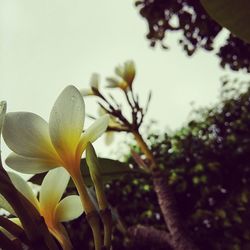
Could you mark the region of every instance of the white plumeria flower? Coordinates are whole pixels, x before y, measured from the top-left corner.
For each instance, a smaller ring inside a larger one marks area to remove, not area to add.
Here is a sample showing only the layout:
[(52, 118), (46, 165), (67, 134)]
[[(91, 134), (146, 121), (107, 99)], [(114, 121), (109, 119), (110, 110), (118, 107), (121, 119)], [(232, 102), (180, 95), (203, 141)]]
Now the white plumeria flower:
[(114, 77), (110, 77), (106, 78), (106, 79), (108, 83), (106, 87), (109, 88), (119, 88), (125, 91), (126, 89), (127, 91), (128, 86), (127, 82), (126, 82), (122, 79), (121, 79)]
[(83, 128), (85, 115), (85, 105), (81, 94), (78, 89), (73, 86), (68, 86), (62, 92), (55, 103), (50, 114), (49, 123), (39, 116), (33, 113), (23, 112), (6, 113), (3, 129), (3, 137), (6, 143), (14, 153), (11, 153), (6, 160), (6, 164), (14, 170), (24, 173), (33, 174), (45, 172), (54, 168), (61, 166), (65, 168), (71, 176), (76, 186), (81, 197), (85, 212), (88, 213), (93, 211), (93, 206), (89, 200), (82, 178), (80, 168), (80, 162), (83, 151), (85, 150), (88, 142), (93, 142), (103, 134), (107, 128), (109, 120), (109, 115), (103, 116), (94, 122), (88, 129), (83, 132)]
[[(109, 115), (109, 120), (108, 127), (113, 128), (117, 128), (122, 129), (123, 127), (121, 123), (119, 122), (118, 122), (117, 118), (111, 115)], [(115, 132), (113, 131), (106, 131), (105, 134), (104, 140), (106, 145), (110, 145), (114, 141), (115, 137)], [(99, 105), (98, 114), (100, 117), (108, 113), (100, 106)]]
[[(23, 180), (20, 176), (14, 173), (8, 173), (12, 182), (19, 192), (20, 192), (31, 202), (41, 215), (44, 219), (47, 226), (52, 235), (56, 238), (61, 245), (64, 250), (73, 249), (68, 235), (62, 223), (68, 221), (78, 218), (83, 212), (82, 206), (80, 198), (76, 195), (72, 195), (68, 196), (61, 200), (63, 194), (68, 184), (70, 176), (65, 169), (60, 167), (61, 168), (54, 169), (48, 172), (43, 181), (41, 185), (39, 196), (39, 201), (36, 197), (28, 183)], [(12, 210), (7, 201), (4, 205), (3, 200), (0, 203), (5, 210), (14, 215)], [(16, 224), (21, 225), (21, 222), (15, 218), (14, 221)]]
[[(106, 131), (104, 139), (106, 145), (110, 145), (114, 140), (115, 136), (114, 137), (114, 132), (112, 131)], [(108, 125), (110, 126), (115, 124), (116, 126), (117, 121), (116, 123), (115, 118), (116, 117), (110, 116), (109, 123)], [(98, 113), (100, 117), (106, 114), (107, 114), (105, 110), (101, 107), (99, 107), (98, 112)]]
[(107, 88), (120, 88), (125, 91), (129, 88), (131, 88), (133, 81), (135, 77), (136, 70), (135, 69), (135, 65), (133, 61), (127, 61), (123, 64), (125, 65), (120, 65), (115, 68), (115, 72), (118, 77), (110, 77), (106, 79), (108, 82)]
[(83, 96), (90, 96), (95, 95), (95, 90), (98, 90), (99, 88), (99, 84), (100, 78), (99, 74), (95, 73), (93, 73), (90, 80), (90, 88), (82, 89), (81, 88), (80, 92), (82, 95)]

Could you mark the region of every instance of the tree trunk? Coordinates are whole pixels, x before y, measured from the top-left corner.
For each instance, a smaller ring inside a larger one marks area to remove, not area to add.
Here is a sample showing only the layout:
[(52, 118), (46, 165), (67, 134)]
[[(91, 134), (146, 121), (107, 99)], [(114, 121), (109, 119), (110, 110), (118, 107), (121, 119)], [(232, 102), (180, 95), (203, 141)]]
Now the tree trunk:
[(139, 246), (151, 247), (152, 246), (157, 247), (157, 249), (172, 250), (171, 244), (171, 239), (168, 233), (164, 231), (160, 230), (157, 229), (152, 226), (149, 226), (137, 225), (129, 228), (127, 233), (129, 237), (133, 239), (134, 243)]
[(179, 215), (177, 211), (177, 208), (173, 193), (167, 183), (167, 178), (161, 171), (155, 171), (152, 173), (154, 189), (156, 193), (158, 200), (159, 205), (163, 215), (164, 220), (170, 233), (172, 240), (172, 245), (175, 250), (199, 250), (194, 244), (188, 235), (187, 231), (184, 226), (184, 224)]

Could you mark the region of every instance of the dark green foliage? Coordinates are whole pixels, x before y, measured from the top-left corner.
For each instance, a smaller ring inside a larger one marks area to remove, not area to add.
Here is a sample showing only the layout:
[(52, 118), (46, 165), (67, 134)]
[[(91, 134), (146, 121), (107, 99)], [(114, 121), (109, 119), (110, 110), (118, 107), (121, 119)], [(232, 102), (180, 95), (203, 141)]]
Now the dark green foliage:
[[(113, 180), (118, 179), (122, 177), (122, 175), (126, 174), (132, 171), (132, 169), (126, 164), (119, 161), (110, 159), (102, 158), (98, 158), (102, 167), (100, 171), (102, 175), (102, 179), (103, 183), (108, 183)], [(90, 176), (89, 169), (89, 168), (86, 163), (86, 159), (82, 159), (81, 162), (81, 171), (83, 176), (84, 182), (87, 186), (92, 186), (93, 184)], [(35, 184), (41, 185), (42, 182), (46, 174), (47, 173), (40, 173), (42, 174), (37, 174), (33, 176), (29, 179), (29, 181)], [(70, 180), (69, 187), (75, 187), (72, 181), (73, 180)]]
[(236, 1), (226, 0), (200, 0), (203, 6), (212, 19), (214, 20), (222, 26), (226, 28), (231, 32), (244, 41), (250, 43), (250, 32), (249, 28), (250, 16), (250, 2), (247, 0), (240, 0)]
[[(148, 23), (148, 32), (147, 37), (150, 41), (152, 46), (159, 42), (164, 48), (168, 46), (163, 44), (168, 41), (167, 38), (168, 33), (173, 32), (178, 32), (180, 35), (179, 43), (190, 57), (197, 49), (201, 48), (207, 51), (213, 51), (215, 40), (222, 30), (221, 26), (211, 19), (206, 13), (199, 0), (141, 0), (136, 2), (136, 4), (142, 17), (146, 19)], [(220, 63), (222, 67), (228, 66), (233, 70), (237, 70), (244, 69), (250, 72), (250, 44), (245, 43), (241, 40), (230, 34), (228, 38), (220, 45), (219, 49), (215, 51), (220, 59)]]
[[(222, 103), (216, 107), (197, 112), (198, 118), (189, 122), (187, 126), (179, 130), (172, 136), (150, 135), (149, 141), (164, 172), (168, 173), (168, 180), (175, 192), (180, 212), (194, 239), (203, 250), (220, 249), (226, 250), (245, 249), (250, 249), (250, 212), (249, 208), (250, 190), (250, 112), (250, 88), (242, 94), (227, 83), (222, 94)], [(138, 176), (128, 176), (122, 181), (113, 183), (109, 189), (109, 200), (117, 206), (124, 220), (130, 225), (140, 223), (164, 227), (162, 219), (159, 217), (160, 213), (152, 186), (150, 176), (142, 175)]]
[[(250, 90), (248, 82), (242, 85), (243, 92), (235, 89), (234, 85), (240, 86), (237, 80), (232, 86), (230, 81), (225, 80), (220, 104), (212, 108), (202, 109), (195, 112), (194, 117), (186, 126), (171, 135), (166, 134), (160, 135), (156, 133), (149, 136), (148, 141), (163, 171), (167, 175), (166, 180), (173, 189), (178, 203), (178, 207), (183, 220), (194, 240), (202, 250), (246, 250), (250, 249), (250, 168)], [(129, 227), (137, 224), (152, 225), (160, 229), (165, 229), (152, 184), (151, 176), (144, 173), (127, 174), (123, 179), (108, 185), (107, 191), (108, 199), (112, 206), (117, 208), (123, 222)], [(116, 229), (114, 240), (114, 249), (120, 250), (125, 249), (142, 249), (138, 246), (135, 246)], [(69, 227), (73, 227), (78, 231), (82, 226), (78, 221), (74, 221)], [(128, 154), (128, 162), (134, 164), (133, 160)], [(81, 243), (75, 239), (74, 242), (78, 247)], [(155, 248), (147, 246), (149, 250)], [(89, 240), (85, 238), (84, 242)]]

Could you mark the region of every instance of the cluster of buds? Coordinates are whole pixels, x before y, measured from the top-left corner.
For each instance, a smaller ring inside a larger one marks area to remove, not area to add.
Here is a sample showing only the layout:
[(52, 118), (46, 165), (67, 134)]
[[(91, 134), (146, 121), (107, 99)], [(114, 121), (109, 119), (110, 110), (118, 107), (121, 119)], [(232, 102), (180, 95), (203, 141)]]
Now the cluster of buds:
[(120, 65), (115, 68), (116, 77), (109, 77), (106, 79), (108, 83), (107, 87), (110, 88), (119, 88), (123, 90), (123, 91), (127, 91), (127, 90), (132, 88), (132, 84), (134, 80), (136, 71), (135, 70), (135, 65), (133, 61), (128, 61), (123, 64), (125, 65)]
[(139, 129), (148, 110), (149, 105), (151, 98), (151, 92), (149, 93), (146, 105), (142, 107), (139, 102), (139, 97), (134, 93), (133, 84), (136, 74), (135, 63), (132, 61), (127, 61), (122, 65), (120, 65), (115, 68), (115, 72), (116, 76), (108, 77), (106, 79), (108, 84), (105, 86), (108, 88), (116, 88), (121, 89), (131, 110), (131, 117), (127, 118), (122, 109), (121, 106), (113, 96), (112, 94), (109, 94), (109, 98), (105, 97), (105, 96), (100, 88), (99, 79), (96, 74), (92, 76), (90, 83), (91, 88), (88, 90), (85, 89), (81, 92), (86, 95), (93, 96), (97, 97), (99, 99), (98, 103), (100, 107), (100, 114), (109, 114), (110, 116), (108, 127), (106, 133), (106, 141), (109, 145), (113, 140), (113, 132), (124, 132), (133, 134), (138, 144), (147, 158), (151, 163), (150, 169), (155, 167), (154, 158), (143, 139), (139, 132)]

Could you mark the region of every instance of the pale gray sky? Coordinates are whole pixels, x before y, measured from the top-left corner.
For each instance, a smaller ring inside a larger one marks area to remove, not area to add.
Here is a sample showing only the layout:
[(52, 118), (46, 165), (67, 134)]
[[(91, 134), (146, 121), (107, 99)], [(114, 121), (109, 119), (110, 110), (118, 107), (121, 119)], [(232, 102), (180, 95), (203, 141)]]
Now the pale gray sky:
[[(62, 89), (70, 83), (80, 88), (87, 87), (90, 76), (94, 71), (101, 74), (103, 78), (112, 74), (114, 66), (128, 59), (133, 59), (137, 66), (137, 75), (135, 83), (135, 87), (143, 100), (150, 89), (153, 91), (153, 97), (148, 118), (159, 121), (159, 128), (169, 127), (173, 129), (180, 127), (186, 120), (191, 109), (190, 102), (194, 101), (198, 105), (205, 105), (215, 102), (220, 85), (219, 78), (227, 72), (235, 78), (239, 74), (221, 70), (218, 59), (211, 53), (199, 52), (189, 59), (177, 44), (177, 40), (174, 35), (169, 36), (168, 43), (171, 48), (168, 52), (159, 48), (151, 49), (145, 37), (147, 26), (136, 10), (133, 1), (100, 0), (0, 0), (0, 100), (8, 101), (8, 111), (30, 111), (38, 114), (47, 119), (52, 106)], [(88, 114), (96, 114), (96, 108), (93, 102), (86, 101)], [(98, 151), (110, 151), (104, 147), (101, 141), (98, 146)], [(241, 78), (247, 78), (247, 75), (240, 74)], [(3, 151), (7, 152), (5, 145)]]

